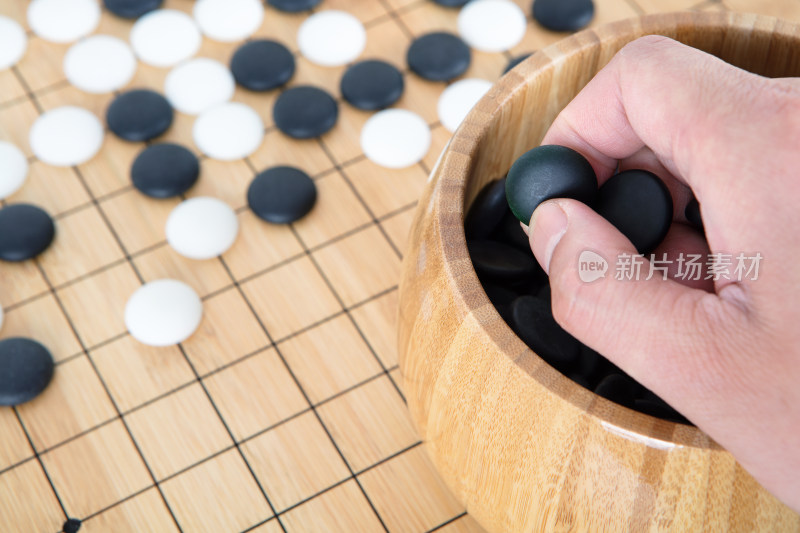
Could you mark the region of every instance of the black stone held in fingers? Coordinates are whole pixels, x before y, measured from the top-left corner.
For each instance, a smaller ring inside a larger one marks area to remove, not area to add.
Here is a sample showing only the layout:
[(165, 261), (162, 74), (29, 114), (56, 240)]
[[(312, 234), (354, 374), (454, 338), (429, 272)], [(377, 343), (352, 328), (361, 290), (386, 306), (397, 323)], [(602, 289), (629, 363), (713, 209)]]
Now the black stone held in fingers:
[(319, 88), (311, 86), (299, 86), (285, 90), (277, 99), (273, 108), (273, 116), (275, 123), (279, 130), (293, 138), (304, 139), (319, 137), (331, 129), (335, 125), (338, 118), (338, 104), (329, 93)]
[(534, 0), (532, 7), (533, 18), (541, 25), (549, 30), (563, 32), (576, 32), (589, 24), (594, 16), (595, 7), (593, 0)]
[(549, 303), (533, 296), (523, 295), (514, 300), (511, 306), (512, 328), (522, 341), (550, 365), (563, 373), (571, 370), (577, 361), (580, 353), (580, 343), (560, 326), (552, 316)]
[(180, 145), (169, 143), (157, 143), (149, 146), (142, 150), (133, 162), (131, 169), (131, 180), (135, 188), (145, 195), (154, 198), (169, 198), (181, 195), (190, 189), (198, 180), (200, 169), (198, 158), (188, 149)]
[(0, 208), (0, 260), (12, 262), (20, 262), (36, 257), (47, 249), (53, 241), (55, 234), (55, 225), (49, 214), (39, 207), (29, 204), (11, 204)]
[(443, 32), (434, 32), (419, 37), (412, 42), (407, 52), (407, 62), (410, 69), (415, 73), (425, 79), (433, 81), (448, 81), (462, 75), (469, 67), (471, 60), (471, 51), (467, 44), (457, 36), (451, 33)]
[(295, 72), (295, 60), (291, 52), (281, 43), (271, 40), (256, 40), (243, 43), (235, 52), (230, 63), (230, 68), (233, 76), (237, 83), (247, 89), (254, 91), (267, 91), (283, 85), (289, 81)]
[(471, 205), (464, 222), (466, 239), (482, 239), (488, 237), (502, 221), (503, 217), (509, 210), (505, 195), (505, 177), (491, 182), (482, 188)]
[(258, 174), (251, 183), (248, 189), (247, 198), (250, 209), (260, 218), (268, 222), (279, 224), (287, 224), (298, 220), (310, 212), (315, 204), (317, 197), (317, 191), (315, 183), (306, 173), (299, 169), (287, 166), (279, 166), (270, 168)]
[(359, 109), (370, 111), (383, 109), (395, 103), (402, 96), (404, 89), (404, 81), (401, 72), (394, 66), (384, 61), (376, 60), (366, 60), (354, 64), (347, 69), (340, 82), (340, 88), (343, 98), (350, 104)]
[(27, 402), (33, 399), (43, 391), (51, 381), (54, 370), (54, 361), (49, 351), (39, 343), (31, 339), (20, 337), (13, 337), (0, 340), (0, 406), (16, 406)]
[(594, 200), (597, 193), (597, 178), (591, 165), (579, 152), (567, 147), (556, 145), (544, 145), (531, 149), (516, 160), (509, 171), (506, 182), (506, 194), (509, 206), (519, 221), (528, 224), (535, 209), (540, 203), (553, 198), (571, 198), (589, 204)]
[(612, 177), (600, 187), (594, 207), (595, 211), (607, 220), (629, 239), (639, 253), (646, 255), (653, 251), (661, 242), (669, 230), (673, 216), (673, 205), (671, 196), (667, 187), (655, 174), (642, 170), (627, 170)]
[(162, 4), (164, 0), (104, 0), (104, 5), (110, 12), (119, 17), (129, 19), (135, 19), (149, 12), (159, 8)]
[(310, 10), (320, 4), (322, 0), (268, 0), (269, 5), (281, 11), (292, 13), (296, 13)]
[(174, 112), (168, 101), (160, 94), (154, 91), (143, 89), (136, 89), (119, 94), (111, 103), (106, 114), (106, 119), (110, 130), (123, 140), (134, 142), (147, 141), (159, 136), (165, 132), (172, 124)]
[(532, 254), (527, 254), (506, 244), (485, 240), (467, 241), (468, 250), (474, 267), (479, 277), (483, 277), (500, 280), (506, 283), (526, 279), (534, 274), (538, 265)]

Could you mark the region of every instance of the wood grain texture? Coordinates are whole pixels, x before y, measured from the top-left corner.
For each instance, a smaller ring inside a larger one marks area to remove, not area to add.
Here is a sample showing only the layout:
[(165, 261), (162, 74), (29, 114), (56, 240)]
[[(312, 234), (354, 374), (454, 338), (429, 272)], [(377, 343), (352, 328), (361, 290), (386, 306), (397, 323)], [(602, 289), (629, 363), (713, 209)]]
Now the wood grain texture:
[(489, 531), (800, 531), (800, 518), (759, 486), (727, 452), (696, 428), (663, 421), (612, 404), (575, 384), (542, 361), (505, 325), (481, 288), (468, 256), (463, 227), (464, 212), (484, 184), (505, 174), (515, 158), (538, 143), (558, 113), (623, 45), (646, 34), (665, 34), (743, 68), (768, 76), (800, 76), (800, 28), (776, 19), (732, 13), (650, 15), (585, 31), (541, 51), (497, 83), (472, 111), (453, 138), (419, 203), (404, 262), (400, 292), (399, 355), (409, 409), (436, 467), (467, 511)]

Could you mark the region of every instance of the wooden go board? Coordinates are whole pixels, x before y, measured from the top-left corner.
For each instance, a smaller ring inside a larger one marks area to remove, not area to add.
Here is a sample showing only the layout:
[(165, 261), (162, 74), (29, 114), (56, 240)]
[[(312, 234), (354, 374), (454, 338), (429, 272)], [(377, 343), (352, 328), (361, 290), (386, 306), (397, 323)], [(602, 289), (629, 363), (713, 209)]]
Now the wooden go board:
[[(238, 88), (234, 98), (258, 110), (267, 127), (265, 141), (254, 155), (234, 163), (201, 159), (201, 179), (187, 196), (215, 196), (237, 209), (241, 229), (236, 245), (219, 259), (198, 262), (182, 258), (166, 245), (162, 228), (177, 200), (150, 200), (131, 188), (128, 175), (132, 159), (144, 146), (107, 135), (100, 154), (76, 168), (55, 168), (34, 160), (27, 141), (30, 125), (45, 110), (69, 104), (85, 107), (102, 118), (113, 95), (87, 95), (66, 82), (61, 65), (67, 46), (48, 43), (29, 32), (29, 49), (17, 67), (0, 72), (0, 138), (18, 144), (31, 159), (28, 183), (7, 201), (36, 203), (55, 216), (58, 237), (51, 248), (36, 261), (0, 264), (0, 300), (7, 314), (1, 337), (28, 336), (46, 345), (58, 360), (54, 380), (42, 396), (17, 408), (0, 408), (0, 529), (4, 532), (59, 532), (68, 516), (80, 519), (85, 532), (304, 531), (477, 532), (481, 530), (439, 480), (406, 414), (395, 350), (395, 325), (399, 268), (417, 197), (449, 134), (437, 121), (436, 103), (446, 84), (424, 81), (406, 70), (405, 52), (414, 37), (437, 29), (455, 31), (457, 11), (423, 0), (324, 0), (320, 8), (348, 10), (367, 27), (367, 47), (361, 57), (385, 59), (405, 71), (406, 92), (396, 106), (417, 112), (432, 126), (433, 146), (422, 162), (405, 170), (384, 170), (363, 157), (359, 145), (360, 129), (370, 115), (341, 102), (337, 127), (318, 140), (292, 141), (275, 129), (270, 112), (278, 92), (254, 94)], [(204, 318), (199, 330), (181, 346), (156, 349), (139, 344), (126, 333), (122, 315), (126, 300), (143, 282), (165, 277), (187, 281), (203, 298)], [(255, 172), (277, 164), (297, 165), (312, 175), (319, 190), (319, 202), (308, 217), (290, 226), (265, 225), (246, 208), (245, 191)], [(594, 25), (647, 13), (685, 9), (759, 12), (800, 21), (800, 2), (787, 0), (598, 0)], [(336, 95), (343, 68), (318, 67), (297, 54), (296, 33), (306, 14), (288, 15), (269, 8), (256, 36), (278, 39), (295, 52), (298, 69), (289, 85), (314, 84)], [(563, 37), (529, 22), (524, 40), (508, 53), (476, 53), (466, 76), (497, 80), (511, 57), (544, 47)], [(166, 70), (140, 64), (130, 86), (162, 89)], [(179, 114), (165, 138), (195, 149), (190, 136), (193, 117)], [(104, 13), (96, 33), (127, 38), (132, 23)], [(204, 40), (198, 55), (227, 62), (236, 46)], [(0, 0), (0, 12), (26, 27), (26, 0)], [(166, 0), (165, 7), (191, 12), (191, 0)], [(530, 17), (530, 0), (517, 0)]]

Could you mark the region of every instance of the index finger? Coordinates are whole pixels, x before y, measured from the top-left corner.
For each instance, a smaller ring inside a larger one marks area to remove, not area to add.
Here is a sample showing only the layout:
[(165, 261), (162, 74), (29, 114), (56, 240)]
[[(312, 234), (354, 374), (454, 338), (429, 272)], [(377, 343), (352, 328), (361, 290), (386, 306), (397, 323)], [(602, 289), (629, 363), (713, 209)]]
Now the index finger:
[(589, 83), (559, 115), (541, 143), (568, 146), (580, 152), (590, 161), (601, 183), (613, 174), (619, 161), (635, 154), (644, 147), (649, 147), (670, 173), (697, 192), (703, 186), (697, 173), (692, 173), (697, 157), (713, 149), (712, 145), (723, 144), (733, 123), (739, 128), (753, 119), (743, 119), (743, 104), (753, 102), (754, 87), (765, 79), (732, 66), (711, 55), (662, 36), (647, 36), (628, 44)]

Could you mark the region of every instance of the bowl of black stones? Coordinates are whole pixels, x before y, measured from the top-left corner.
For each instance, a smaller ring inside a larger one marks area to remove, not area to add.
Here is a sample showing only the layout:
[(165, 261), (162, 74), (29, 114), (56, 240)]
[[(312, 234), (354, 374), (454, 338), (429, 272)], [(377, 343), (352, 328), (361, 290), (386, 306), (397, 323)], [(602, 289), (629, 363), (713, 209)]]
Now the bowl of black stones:
[[(625, 44), (648, 34), (666, 35), (747, 70), (771, 77), (800, 76), (800, 28), (776, 19), (730, 13), (675, 13), (623, 21), (579, 33), (531, 56), (507, 73), (470, 112), (440, 157), (418, 206), (405, 257), (400, 289), (399, 354), (409, 409), (427, 449), (443, 479), (474, 517), (490, 532), (571, 530), (600, 531), (800, 530), (800, 519), (752, 479), (730, 454), (659, 397), (563, 329), (551, 314), (549, 280), (533, 255), (520, 221), (528, 222), (535, 207), (544, 199), (566, 197), (584, 201), (617, 227), (643, 255), (652, 252), (664, 238), (673, 220), (673, 199), (661, 179), (650, 171), (633, 169), (620, 172), (599, 186), (591, 166), (582, 155), (567, 147), (540, 145), (554, 118)], [(682, 219), (703, 232), (699, 206), (695, 200), (687, 205)]]

